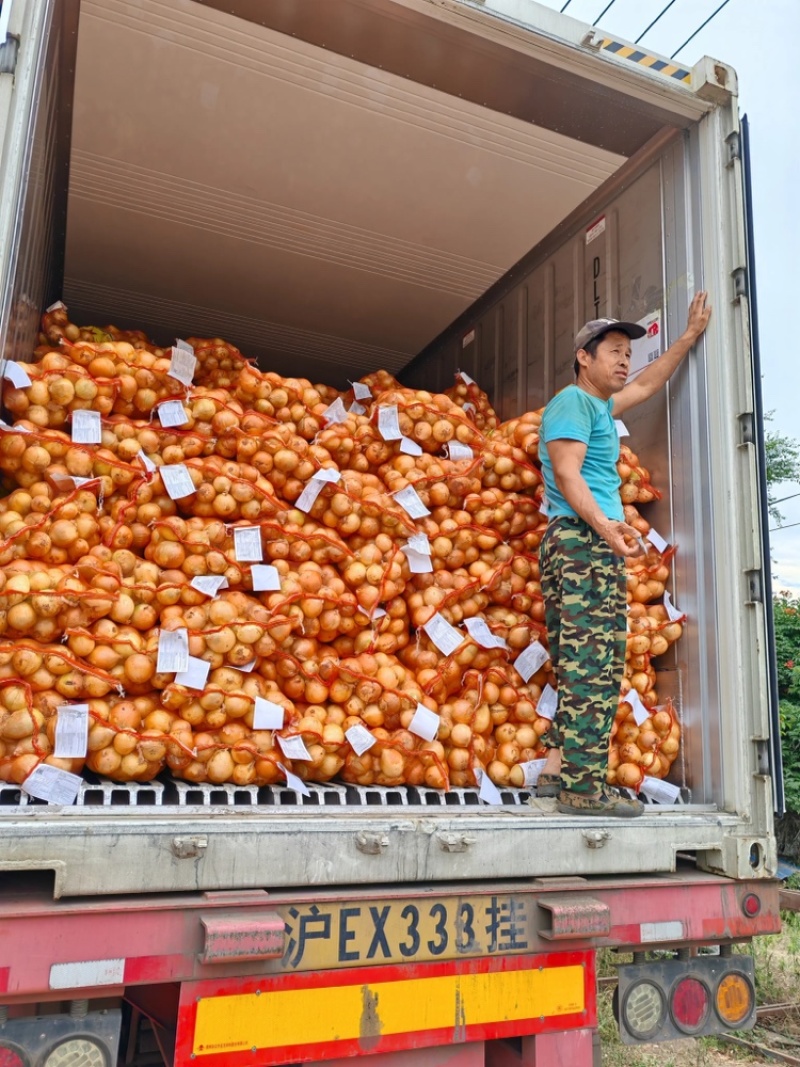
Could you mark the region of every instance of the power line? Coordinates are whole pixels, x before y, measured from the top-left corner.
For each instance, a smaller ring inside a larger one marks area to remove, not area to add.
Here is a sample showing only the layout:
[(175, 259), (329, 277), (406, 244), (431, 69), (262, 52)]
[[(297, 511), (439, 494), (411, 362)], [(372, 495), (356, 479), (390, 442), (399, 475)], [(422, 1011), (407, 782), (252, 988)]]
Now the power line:
[(789, 529), (795, 527), (800, 526), (800, 522), (794, 523), (784, 526), (780, 526), (768, 529), (770, 533)]
[(560, 10), (562, 14), (565, 11), (572, 1), (573, 0), (566, 0), (566, 2), (562, 8)]
[(800, 496), (800, 493), (795, 493), (788, 496), (783, 497), (776, 500), (769, 501), (770, 505), (779, 503), (796, 498), (796, 497)]
[(656, 17), (639, 36), (634, 43), (638, 44), (649, 31), (663, 16), (673, 5), (677, 0), (669, 0), (669, 2)]
[(724, 0), (719, 6), (692, 34), (673, 54), (669, 57), (672, 59), (702, 31), (730, 1), (728, 0)]
[(610, 0), (610, 1), (600, 14), (592, 25), (593, 27), (597, 26), (600, 21), (611, 7), (612, 7), (616, 0)]

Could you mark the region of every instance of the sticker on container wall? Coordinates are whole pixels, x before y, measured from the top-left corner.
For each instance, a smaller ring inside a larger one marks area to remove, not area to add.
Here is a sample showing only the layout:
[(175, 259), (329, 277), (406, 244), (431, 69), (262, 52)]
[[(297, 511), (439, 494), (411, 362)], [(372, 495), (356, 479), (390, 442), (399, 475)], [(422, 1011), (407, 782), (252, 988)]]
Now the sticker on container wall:
[(528, 787), (532, 787), (536, 785), (543, 770), (546, 763), (546, 759), (539, 759), (525, 762), (519, 765), (522, 771), (524, 786)]
[(465, 639), (462, 633), (448, 622), (438, 611), (426, 624), (422, 627), (432, 642), (445, 656), (449, 656), (462, 644)]
[(172, 347), (170, 365), (167, 371), (168, 376), (188, 386), (192, 384), (197, 365), (197, 360), (191, 347), (186, 349), (176, 345)]
[(416, 442), (406, 437), (402, 437), (399, 450), (402, 453), (413, 456), (421, 456), (423, 453), (421, 446)]
[(337, 398), (333, 403), (328, 406), (322, 414), (323, 419), (330, 425), (346, 422), (347, 416), (347, 412), (341, 398)]
[(465, 372), (461, 370), (457, 370), (457, 376), (461, 377), (463, 382), (468, 385), (475, 385), (474, 379), (473, 379)]
[(430, 709), (418, 702), (416, 709), (408, 726), (408, 730), (412, 733), (426, 741), (431, 742), (436, 738), (440, 725), (440, 719), (438, 715)]
[(305, 512), (309, 512), (325, 485), (338, 483), (341, 477), (341, 472), (337, 469), (325, 468), (316, 472), (306, 485), (300, 496), (295, 503), (295, 507)]
[(263, 558), (263, 547), (260, 527), (237, 527), (233, 529), (234, 539), (234, 552), (237, 562), (260, 562)]
[(281, 587), (280, 574), (275, 566), (267, 564), (255, 565), (251, 568), (252, 587), (254, 592), (263, 591), (280, 591)]
[(288, 787), (304, 796), (311, 797), (310, 791), (302, 779), (298, 776), (291, 772), (282, 764), (278, 763), (277, 765), (284, 775), (286, 779), (286, 783)]
[(157, 405), (157, 413), (161, 424), (163, 428), (179, 427), (188, 424), (190, 420), (189, 416), (180, 400), (171, 400)]
[(261, 697), (256, 697), (253, 715), (253, 730), (279, 730), (283, 728), (285, 719), (285, 708), (277, 703)]
[(62, 706), (56, 709), (57, 715), (53, 754), (55, 758), (74, 759), (82, 759), (87, 755), (89, 720), (89, 704), (75, 704)]
[(358, 724), (351, 727), (345, 732), (345, 736), (357, 756), (361, 756), (376, 744), (376, 740), (365, 726)]
[(117, 985), (122, 986), (124, 982), (125, 958), (106, 959), (52, 964), (50, 968), (49, 985), (50, 989), (71, 989)]
[(642, 702), (639, 694), (636, 689), (632, 689), (624, 696), (624, 702), (628, 703), (631, 707), (635, 722), (640, 726), (650, 717), (651, 713)]
[(586, 229), (585, 242), (587, 246), (606, 231), (606, 216), (602, 216)]
[(140, 448), (140, 450), (136, 457), (141, 463), (148, 473), (152, 473), (156, 471), (156, 465)]
[(492, 633), (487, 623), (484, 619), (477, 617), (473, 617), (464, 620), (464, 625), (471, 637), (477, 644), (486, 649), (497, 648), (508, 649), (508, 645), (504, 639)]
[(626, 436), (630, 436), (629, 430), (627, 428), (625, 424), (622, 420), (616, 419), (618, 420), (614, 420), (616, 429), (619, 437), (621, 438)]
[(556, 690), (549, 684), (546, 684), (539, 697), (536, 709), (538, 716), (552, 721), (558, 709), (558, 695)]
[(181, 499), (196, 492), (188, 468), (183, 464), (173, 464), (160, 467), (159, 472), (168, 495), (174, 500)]
[(659, 308), (637, 322), (646, 330), (645, 336), (631, 341), (631, 359), (629, 369), (628, 381), (635, 377), (643, 370), (658, 359), (662, 353), (661, 310)]
[(228, 579), (223, 575), (203, 575), (194, 577), (190, 584), (198, 591), (210, 597), (214, 597), (221, 590), (229, 587)]
[(448, 458), (452, 461), (472, 460), (474, 457), (474, 453), (471, 447), (457, 442), (449, 442), (444, 446)]
[(665, 591), (663, 599), (663, 605), (671, 622), (675, 622), (684, 618), (684, 613), (677, 609), (672, 603), (670, 595), (668, 591)]
[(642, 783), (640, 789), (649, 799), (661, 804), (674, 804), (680, 802), (680, 788), (668, 782), (645, 775)]
[(466, 348), (475, 341), (476, 332), (474, 328), (463, 335), (462, 340), (462, 349)]
[(475, 766), (474, 772), (479, 784), (479, 796), (485, 803), (493, 805), (503, 805), (502, 796), (498, 788), (486, 772)]
[(357, 401), (354, 400), (349, 407), (348, 412), (357, 415), (362, 415), (366, 414), (366, 408)]
[(171, 673), (187, 671), (189, 664), (189, 654), (188, 631), (185, 627), (173, 631), (159, 630), (157, 661), (156, 669), (158, 673)]
[(399, 424), (398, 406), (394, 405), (381, 405), (378, 409), (378, 428), (380, 433), (384, 440), (388, 441), (399, 440), (403, 437)]
[(308, 750), (302, 737), (298, 736), (284, 737), (277, 734), (277, 740), (285, 756), (291, 759), (297, 759), (303, 761), (310, 761), (312, 758)]
[(539, 671), (549, 658), (549, 653), (538, 640), (533, 642), (525, 649), (520, 654), (514, 662), (514, 667), (526, 683)]
[(15, 388), (25, 388), (31, 386), (31, 380), (23, 365), (13, 361), (8, 361), (3, 364), (3, 377), (11, 382)]
[(411, 518), (417, 519), (431, 514), (430, 510), (427, 508), (413, 486), (409, 485), (402, 489), (392, 494), (394, 498), (403, 508)]
[(350, 382), (353, 390), (354, 398), (357, 400), (372, 400), (372, 393), (369, 386), (361, 382)]
[(21, 789), (29, 795), (33, 797), (50, 803), (62, 805), (70, 805), (74, 803), (77, 797), (82, 781), (80, 776), (45, 763), (41, 763), (34, 768), (21, 785)]
[(210, 669), (211, 663), (197, 657), (189, 656), (188, 665), (187, 669), (176, 673), (174, 681), (178, 684), (197, 691), (204, 691)]
[(662, 555), (668, 547), (668, 542), (652, 527), (647, 534), (646, 538)]
[(102, 440), (102, 430), (100, 413), (95, 411), (79, 409), (72, 412), (71, 438), (74, 444), (100, 444)]

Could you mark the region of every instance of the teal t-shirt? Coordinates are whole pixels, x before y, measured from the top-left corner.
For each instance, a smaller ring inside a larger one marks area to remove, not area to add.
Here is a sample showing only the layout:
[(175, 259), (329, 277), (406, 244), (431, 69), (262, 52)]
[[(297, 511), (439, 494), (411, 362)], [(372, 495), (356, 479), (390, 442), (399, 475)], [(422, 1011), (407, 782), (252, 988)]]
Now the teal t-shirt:
[(587, 448), (581, 472), (597, 503), (608, 519), (621, 520), (625, 517), (619, 492), (620, 480), (616, 467), (620, 449), (619, 435), (612, 414), (613, 398), (607, 401), (594, 397), (575, 385), (570, 385), (555, 396), (545, 408), (540, 429), (539, 456), (544, 479), (550, 519), (561, 517), (578, 517), (556, 487), (552, 466), (546, 445), (550, 441), (561, 439), (576, 440), (585, 443)]

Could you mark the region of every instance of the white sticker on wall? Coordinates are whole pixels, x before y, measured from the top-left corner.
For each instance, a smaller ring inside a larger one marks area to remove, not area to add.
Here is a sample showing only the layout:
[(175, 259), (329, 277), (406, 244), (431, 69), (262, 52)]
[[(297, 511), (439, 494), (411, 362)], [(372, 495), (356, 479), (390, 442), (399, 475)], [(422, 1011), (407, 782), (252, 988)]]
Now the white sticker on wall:
[(661, 309), (657, 309), (644, 318), (638, 321), (638, 325), (642, 326), (646, 332), (644, 337), (632, 340), (631, 345), (632, 354), (629, 369), (628, 381), (635, 377), (659, 358), (662, 352)]
[(588, 245), (605, 232), (606, 226), (606, 216), (602, 216), (587, 228), (585, 236), (585, 243)]

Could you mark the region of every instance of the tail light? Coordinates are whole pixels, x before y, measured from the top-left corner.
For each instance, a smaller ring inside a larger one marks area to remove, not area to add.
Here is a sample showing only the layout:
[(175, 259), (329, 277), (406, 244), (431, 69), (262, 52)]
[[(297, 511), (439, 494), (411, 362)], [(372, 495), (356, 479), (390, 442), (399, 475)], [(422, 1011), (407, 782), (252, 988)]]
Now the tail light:
[(42, 1067), (73, 1067), (78, 1064), (82, 1067), (112, 1067), (109, 1060), (107, 1051), (94, 1040), (84, 1037), (66, 1039), (52, 1049), (43, 1061)]
[(0, 1037), (0, 1067), (29, 1067), (29, 1061), (24, 1055), (22, 1051), (7, 1043)]
[(677, 981), (671, 992), (670, 1001), (670, 1009), (672, 1018), (676, 1026), (685, 1033), (689, 1035), (694, 1035), (702, 1031), (708, 1017), (710, 1009), (710, 995), (705, 983), (692, 976), (687, 976)]

